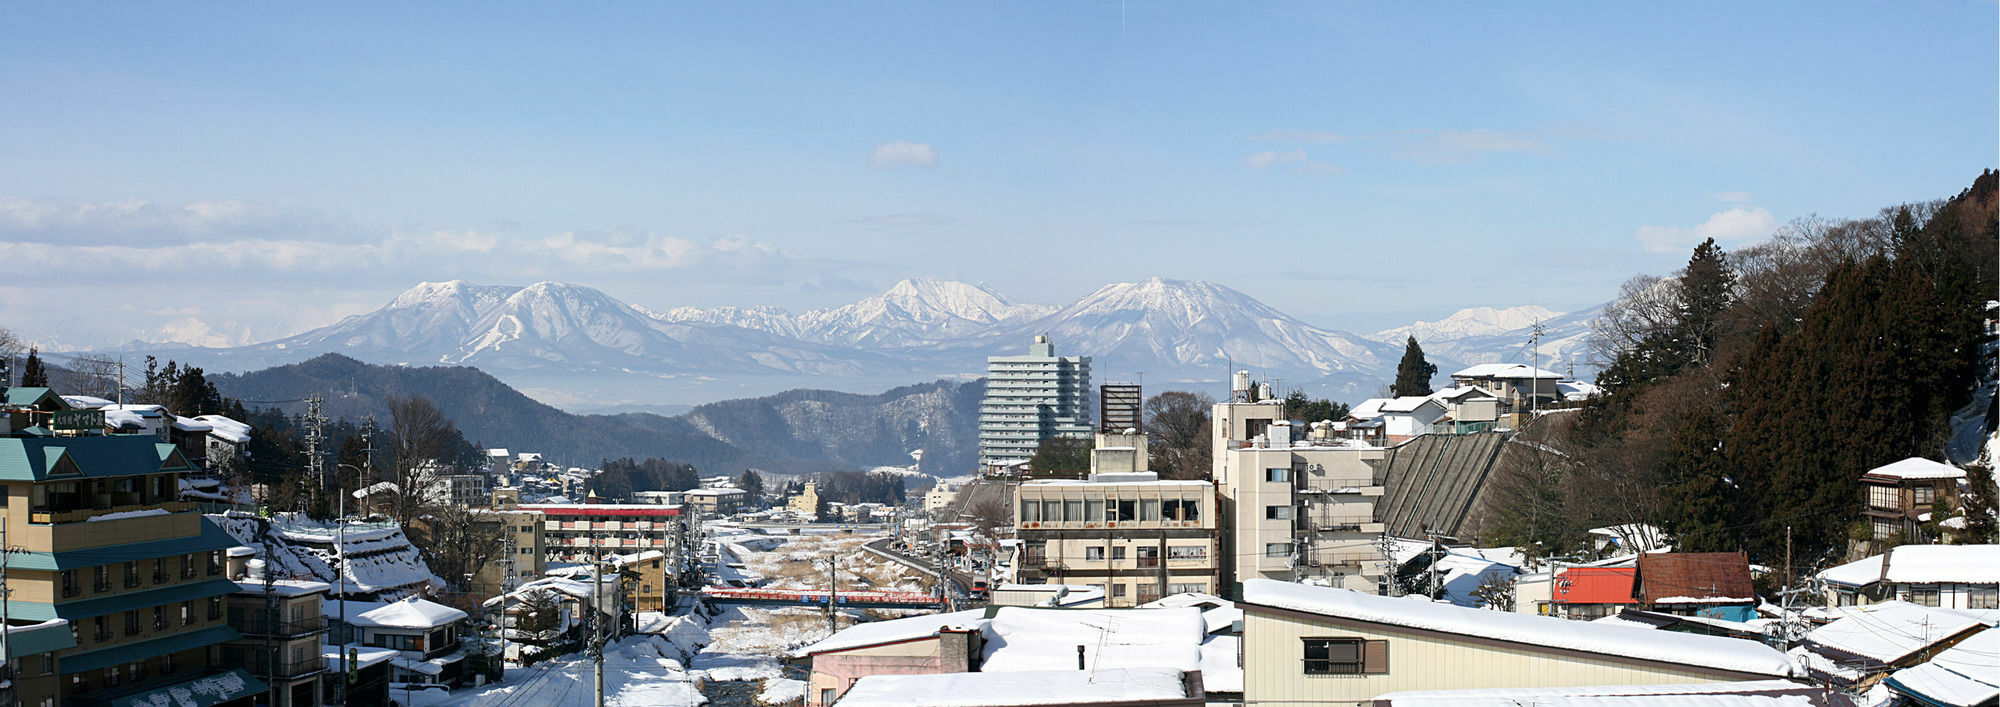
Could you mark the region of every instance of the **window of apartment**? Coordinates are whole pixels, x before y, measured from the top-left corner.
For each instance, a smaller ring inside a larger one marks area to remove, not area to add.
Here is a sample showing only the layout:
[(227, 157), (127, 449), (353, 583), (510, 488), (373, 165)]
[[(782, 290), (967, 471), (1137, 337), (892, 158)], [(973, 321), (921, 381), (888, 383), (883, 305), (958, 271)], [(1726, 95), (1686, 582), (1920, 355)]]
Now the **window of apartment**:
[(1169, 594), (1191, 593), (1204, 593), (1208, 591), (1208, 586), (1204, 583), (1195, 582), (1197, 583), (1171, 583), (1167, 586)]
[(1935, 487), (1931, 486), (1918, 486), (1912, 489), (1913, 493), (1913, 503), (1919, 506), (1930, 505), (1935, 501)]
[(1033, 500), (1025, 500), (1021, 502), (1021, 521), (1026, 522), (1038, 522), (1041, 520), (1040, 509), (1040, 502)]
[(1938, 589), (1934, 588), (1925, 589), (1913, 588), (1909, 592), (1909, 601), (1920, 606), (1935, 607), (1940, 607), (1940, 594)]
[(1967, 608), (1974, 609), (2000, 609), (2000, 587), (1973, 587), (1968, 590), (1968, 603)]
[(532, 548), (519, 548), (519, 554), (524, 555), (528, 555), (532, 554)]
[(1168, 559), (1173, 560), (1199, 560), (1206, 559), (1206, 552), (1207, 548), (1199, 546), (1169, 546), (1168, 551)]
[(1088, 522), (1101, 522), (1105, 520), (1105, 514), (1106, 502), (1102, 499), (1088, 499), (1084, 501), (1085, 506), (1084, 519)]
[(832, 705), (838, 696), (838, 691), (834, 688), (822, 688), (819, 703), (822, 705)]
[(158, 584), (168, 582), (168, 577), (166, 570), (165, 558), (155, 558), (153, 566), (153, 583)]
[(1289, 558), (1292, 554), (1292, 543), (1287, 542), (1283, 543), (1270, 543), (1265, 545), (1265, 557), (1270, 558)]
[(1067, 522), (1082, 522), (1086, 519), (1083, 513), (1083, 503), (1081, 499), (1064, 500), (1064, 520)]
[(208, 553), (207, 564), (207, 575), (214, 576), (221, 574), (224, 568), (224, 556), (222, 551), (212, 551)]
[(218, 620), (222, 617), (223, 609), (223, 602), (221, 597), (210, 597), (207, 615), (207, 619), (211, 621)]
[(1142, 521), (1156, 521), (1160, 520), (1160, 514), (1161, 502), (1157, 499), (1144, 499), (1139, 502), (1139, 514), (1138, 519)]
[(126, 562), (124, 565), (124, 586), (127, 588), (135, 588), (140, 586), (141, 582), (140, 572), (136, 562)]
[(1137, 511), (1137, 501), (1127, 499), (1113, 501), (1113, 520), (1120, 521), (1133, 521), (1138, 520)]
[(113, 666), (106, 669), (104, 682), (106, 686), (117, 686), (120, 682), (120, 670), (118, 666)]
[(100, 565), (93, 568), (94, 584), (94, 591), (101, 593), (111, 591), (110, 568), (108, 565)]
[(53, 674), (56, 670), (55, 657), (55, 653), (43, 653), (40, 657), (40, 675), (47, 675)]
[(93, 637), (96, 642), (103, 642), (109, 640), (111, 633), (108, 617), (96, 617), (94, 621), (94, 628)]
[(1111, 596), (1115, 598), (1124, 598), (1127, 594), (1127, 585), (1123, 583), (1111, 584)]
[(65, 597), (72, 597), (77, 596), (81, 592), (76, 572), (75, 570), (65, 570), (60, 573), (61, 594)]
[(1900, 508), (1898, 489), (1892, 486), (1868, 485), (1868, 499), (1870, 507), (1886, 509), (1895, 509)]
[(1199, 510), (1200, 502), (1196, 500), (1181, 500), (1169, 499), (1162, 502), (1163, 506), (1162, 511), (1166, 520), (1181, 521), (1198, 521), (1200, 515)]
[(1114, 546), (1111, 551), (1113, 560), (1122, 560), (1126, 559), (1127, 554), (1125, 546)]
[(124, 611), (124, 620), (125, 634), (129, 636), (138, 634), (140, 631), (139, 615), (137, 610)]
[(160, 671), (162, 675), (174, 672), (174, 667), (173, 654), (168, 653), (160, 656), (159, 660), (160, 664)]
[(196, 556), (192, 555), (185, 555), (180, 558), (181, 566), (181, 570), (180, 574), (182, 579), (192, 579), (196, 577), (198, 573)]
[(1877, 540), (1885, 540), (1890, 538), (1895, 532), (1895, 526), (1883, 519), (1873, 519), (1873, 537)]
[(1042, 520), (1045, 522), (1060, 522), (1063, 520), (1061, 510), (1061, 502), (1058, 500), (1044, 500), (1042, 503)]
[(1293, 518), (1293, 508), (1288, 505), (1274, 505), (1266, 507), (1265, 519), (1269, 520), (1288, 520)]
[(72, 693), (77, 694), (83, 694), (89, 692), (89, 685), (83, 674), (79, 673), (72, 675)]
[(1358, 638), (1303, 638), (1304, 674), (1315, 675), (1381, 674), (1388, 672), (1387, 640), (1366, 640)]
[(156, 631), (164, 631), (168, 626), (167, 617), (164, 605), (159, 605), (152, 608), (153, 618), (153, 624)]
[(132, 681), (136, 682), (144, 680), (146, 676), (145, 664), (142, 662), (133, 662), (128, 667), (130, 676)]
[(1104, 558), (1104, 548), (1099, 546), (1085, 546), (1084, 559), (1087, 561), (1102, 561)]
[(193, 610), (191, 601), (184, 601), (180, 603), (179, 611), (180, 617), (180, 625), (185, 626), (193, 624), (195, 620), (195, 615)]
[(1288, 467), (1280, 467), (1276, 468), (1267, 468), (1266, 473), (1266, 482), (1276, 483), (1289, 481), (1291, 469)]

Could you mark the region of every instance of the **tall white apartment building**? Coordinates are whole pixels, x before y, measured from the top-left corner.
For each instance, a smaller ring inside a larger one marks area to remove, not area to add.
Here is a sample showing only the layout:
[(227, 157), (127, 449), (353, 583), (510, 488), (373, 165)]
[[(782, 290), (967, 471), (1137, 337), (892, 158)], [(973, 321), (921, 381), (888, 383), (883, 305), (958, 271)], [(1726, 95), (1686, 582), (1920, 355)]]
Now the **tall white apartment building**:
[(1224, 578), (1236, 587), (1253, 578), (1302, 581), (1375, 593), (1384, 568), (1379, 542), (1384, 526), (1377, 518), (1376, 506), (1385, 493), (1385, 480), (1380, 470), (1387, 450), (1335, 439), (1323, 434), (1296, 435), (1277, 400), (1247, 402), (1248, 375), (1238, 373), (1232, 402), (1215, 404), (1212, 415), (1213, 480), (1218, 488), (1226, 542)]
[(981, 405), (980, 432), (981, 465), (990, 468), (1029, 460), (1042, 439), (1058, 436), (1088, 438), (1092, 433), (1090, 356), (1058, 357), (1047, 335), (1038, 335), (1025, 356), (989, 356), (986, 396)]

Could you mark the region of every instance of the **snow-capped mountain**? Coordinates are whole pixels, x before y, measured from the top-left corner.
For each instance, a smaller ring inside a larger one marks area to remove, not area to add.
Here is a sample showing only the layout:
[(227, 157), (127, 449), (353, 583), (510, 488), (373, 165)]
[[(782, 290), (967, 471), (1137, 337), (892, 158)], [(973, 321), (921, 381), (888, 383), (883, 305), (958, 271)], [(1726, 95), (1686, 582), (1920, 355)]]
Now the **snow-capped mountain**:
[(928, 278), (913, 278), (900, 281), (884, 293), (847, 305), (793, 315), (781, 308), (764, 306), (748, 308), (732, 307), (702, 308), (678, 307), (652, 315), (663, 321), (724, 324), (822, 343), (877, 348), (891, 348), (926, 344), (980, 334), (1005, 321), (1034, 318), (1056, 309), (1049, 305), (1018, 304), (980, 285)]
[[(1463, 309), (1437, 321), (1415, 323), (1370, 334), (1367, 339), (1401, 347), (1411, 335), (1415, 337), (1426, 354), (1469, 364), (1500, 362), (1524, 362), (1538, 354), (1543, 368), (1560, 372), (1573, 369), (1580, 376), (1586, 376), (1597, 368), (1587, 352), (1591, 322), (1599, 316), (1602, 306), (1571, 313), (1555, 312), (1539, 306), (1530, 305), (1504, 309), (1478, 307)], [(1533, 327), (1539, 322), (1544, 329), (1538, 346), (1532, 346)]]
[(1453, 340), (1476, 336), (1497, 335), (1530, 328), (1538, 321), (1547, 321), (1564, 314), (1536, 305), (1528, 305), (1502, 309), (1482, 306), (1462, 309), (1438, 321), (1423, 321), (1370, 334), (1366, 338), (1387, 343), (1404, 343), (1409, 336), (1414, 336), (1421, 342)]
[(1208, 282), (1153, 278), (1146, 281), (1110, 284), (1038, 320), (1000, 328), (976, 340), (982, 347), (1006, 354), (1024, 348), (1033, 335), (1047, 333), (1063, 355), (1092, 355), (1094, 376), (1102, 380), (1131, 380), (1142, 372), (1155, 381), (1224, 381), (1231, 367), (1256, 371), (1311, 388), (1326, 388), (1322, 394), (1348, 393), (1371, 389), (1376, 378), (1390, 378), (1401, 351), (1349, 333), (1319, 328), (1299, 320), (1241, 292)]

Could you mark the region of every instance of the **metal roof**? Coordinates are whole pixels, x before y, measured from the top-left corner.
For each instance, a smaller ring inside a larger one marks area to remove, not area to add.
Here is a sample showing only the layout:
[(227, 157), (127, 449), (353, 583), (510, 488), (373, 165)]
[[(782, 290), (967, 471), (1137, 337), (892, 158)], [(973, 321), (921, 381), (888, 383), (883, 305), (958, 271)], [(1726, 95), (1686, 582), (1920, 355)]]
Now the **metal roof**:
[[(0, 438), (0, 481), (36, 481), (127, 476), (194, 470), (181, 455), (175, 445), (158, 442), (157, 438), (147, 435), (111, 435), (55, 438), (51, 437), (35, 438), (13, 437)], [(67, 465), (60, 463), (65, 459), (75, 467)]]

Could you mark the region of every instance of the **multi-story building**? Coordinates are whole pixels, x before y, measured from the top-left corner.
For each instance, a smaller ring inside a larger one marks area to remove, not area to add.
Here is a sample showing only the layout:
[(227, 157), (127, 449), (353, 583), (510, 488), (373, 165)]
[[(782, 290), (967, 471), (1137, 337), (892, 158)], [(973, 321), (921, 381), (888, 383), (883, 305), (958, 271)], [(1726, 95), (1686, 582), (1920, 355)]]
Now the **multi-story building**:
[(551, 562), (588, 562), (599, 555), (626, 554), (647, 550), (659, 550), (671, 555), (691, 539), (695, 531), (693, 514), (682, 512), (687, 507), (646, 504), (521, 504), (519, 510), (540, 512), (543, 516), (545, 559)]
[[(1283, 418), (1281, 401), (1217, 403), (1212, 412), (1213, 481), (1218, 485), (1225, 542), (1224, 571), (1234, 585), (1226, 590), (1234, 597), (1242, 582), (1252, 578), (1306, 581), (1371, 592), (1377, 591), (1385, 562), (1378, 542), (1384, 527), (1376, 517), (1376, 505), (1386, 490), (1379, 468), (1386, 452), (1379, 448), (1324, 439), (1294, 439), (1292, 424)], [(1247, 373), (1236, 375), (1238, 390), (1248, 391)]]
[(328, 674), (321, 644), (327, 627), (322, 611), (322, 600), (332, 585), (315, 581), (273, 580), (267, 584), (260, 577), (237, 577), (238, 590), (226, 599), (229, 625), (243, 635), (222, 645), (223, 663), (243, 667), (270, 685), (271, 697), (264, 703), (273, 707), (316, 707), (321, 704), (321, 679)]
[(1866, 502), (1863, 513), (1864, 520), (1869, 524), (1873, 543), (1882, 545), (1899, 536), (1907, 543), (1918, 543), (1934, 540), (1926, 536), (1922, 523), (1930, 517), (1938, 498), (1949, 498), (1957, 492), (1959, 482), (1965, 478), (1965, 471), (1947, 464), (1918, 457), (1912, 457), (1869, 470), (1860, 479)]
[(1037, 335), (1026, 356), (989, 356), (986, 392), (980, 411), (980, 464), (990, 469), (1019, 463), (1031, 458), (1041, 440), (1052, 437), (1087, 437), (1093, 432), (1091, 403), (1090, 356), (1058, 357), (1047, 335)]
[(356, 644), (399, 651), (398, 659), (391, 661), (390, 678), (392, 683), (454, 687), (470, 680), (465, 670), (462, 640), (469, 615), (463, 611), (417, 597), (410, 597), (392, 602), (369, 602), (332, 599), (322, 605), (323, 614), (329, 619), (328, 629), (334, 645)]
[(744, 490), (736, 488), (701, 488), (685, 491), (682, 497), (686, 506), (699, 513), (706, 514), (729, 515), (742, 510), (747, 500), (747, 494)]
[(818, 510), (820, 497), (817, 488), (817, 483), (808, 481), (803, 483), (800, 493), (787, 499), (787, 508), (792, 511), (809, 515), (817, 514)]
[[(1022, 549), (1019, 577), (1025, 583), (1093, 586), (1103, 590), (1107, 607), (1131, 607), (1179, 592), (1215, 593), (1218, 588), (1220, 551), (1215, 487), (1206, 481), (1162, 481), (1153, 472), (1133, 470), (1132, 456), (1093, 456), (1094, 473), (1086, 481), (1052, 480), (1025, 482), (1017, 488), (1014, 521)], [(1127, 445), (1107, 444), (1099, 450), (1130, 449)], [(1143, 437), (1135, 442), (1143, 451)], [(1104, 441), (1133, 443), (1130, 439)]]
[(495, 492), (495, 508), (475, 510), (474, 520), (487, 528), (497, 530), (502, 540), (501, 551), (494, 559), (481, 566), (470, 582), (470, 591), (481, 596), (495, 596), (544, 576), (547, 565), (547, 516), (544, 512), (518, 507), (518, 489), (501, 489), (514, 492), (511, 505), (501, 506), (511, 496)]
[[(60, 686), (58, 653), (77, 645), (67, 621), (57, 618), (33, 624), (5, 627), (5, 640), (12, 663), (5, 668), (4, 682), (0, 682), (0, 705), (34, 705), (38, 707), (54, 707)], [(37, 695), (41, 697), (31, 701), (16, 699), (17, 695)]]
[(65, 619), (73, 631), (75, 645), (55, 651), (57, 678), (20, 681), (15, 698), (22, 704), (84, 704), (92, 700), (142, 701), (192, 689), (218, 698), (209, 704), (246, 704), (265, 693), (265, 684), (242, 669), (221, 662), (218, 646), (240, 635), (224, 621), (224, 597), (238, 589), (224, 574), (223, 552), (238, 543), (179, 497), (179, 478), (195, 471), (180, 450), (150, 434), (49, 436), (46, 428), (0, 439), (0, 516), (8, 548), (9, 622), (28, 623)]
[(631, 611), (667, 612), (677, 599), (679, 573), (670, 567), (671, 561), (665, 553), (653, 549), (642, 552), (614, 557), (609, 560), (617, 570), (630, 572), (636, 576), (622, 579), (626, 605)]

